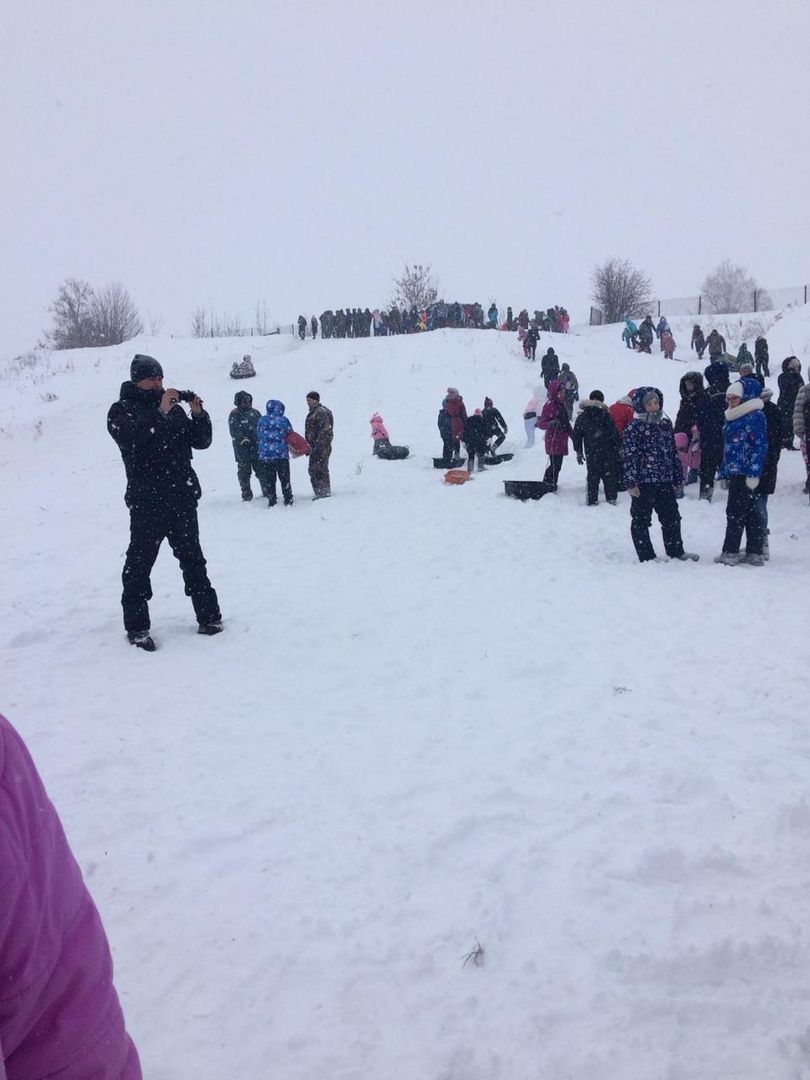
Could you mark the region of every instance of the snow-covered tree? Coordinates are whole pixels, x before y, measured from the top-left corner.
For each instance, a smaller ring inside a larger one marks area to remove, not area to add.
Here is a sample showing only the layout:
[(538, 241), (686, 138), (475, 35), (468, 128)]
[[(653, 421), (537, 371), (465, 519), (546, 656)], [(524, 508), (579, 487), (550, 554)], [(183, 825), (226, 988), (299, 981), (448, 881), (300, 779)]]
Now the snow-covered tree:
[(736, 265), (727, 259), (720, 263), (704, 280), (700, 288), (705, 310), (715, 313), (733, 313), (768, 309), (772, 306), (770, 298), (765, 290), (760, 289), (756, 281), (746, 268), (740, 265)]
[(628, 259), (612, 258), (594, 268), (591, 281), (593, 301), (602, 312), (604, 321), (608, 323), (617, 322), (627, 316), (638, 316), (647, 314), (653, 304), (651, 279), (645, 272), (633, 266)]
[(439, 297), (439, 282), (434, 276), (430, 265), (416, 264), (412, 266), (406, 264), (404, 271), (400, 276), (394, 278), (395, 291), (392, 300), (392, 304), (410, 309), (413, 305), (419, 310), (437, 301)]
[(88, 282), (69, 277), (60, 285), (56, 298), (48, 309), (53, 316), (54, 325), (44, 336), (43, 344), (54, 349), (70, 349), (122, 343), (142, 332), (143, 326), (139, 315), (126, 289), (119, 283), (110, 284), (97, 292)]

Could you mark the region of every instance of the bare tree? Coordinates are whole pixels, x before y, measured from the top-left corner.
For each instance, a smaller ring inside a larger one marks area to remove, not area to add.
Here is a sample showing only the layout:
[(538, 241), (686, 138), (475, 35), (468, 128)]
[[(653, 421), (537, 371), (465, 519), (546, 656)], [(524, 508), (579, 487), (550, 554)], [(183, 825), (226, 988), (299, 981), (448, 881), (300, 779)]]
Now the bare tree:
[(772, 308), (771, 299), (766, 291), (759, 288), (755, 279), (744, 266), (732, 264), (728, 259), (720, 263), (704, 280), (700, 289), (707, 310), (716, 313), (735, 313), (756, 310), (766, 310)]
[(392, 304), (401, 307), (405, 307), (409, 309), (414, 306), (419, 310), (437, 301), (439, 297), (439, 280), (434, 276), (430, 264), (415, 264), (411, 266), (406, 264), (404, 271), (400, 276), (394, 278), (395, 290), (392, 299)]
[(208, 315), (204, 307), (197, 307), (193, 313), (191, 323), (192, 335), (196, 338), (208, 337), (210, 331), (209, 326)]
[(645, 272), (636, 268), (626, 259), (611, 258), (604, 263), (595, 267), (591, 277), (592, 298), (603, 314), (603, 321), (607, 323), (618, 322), (626, 316), (637, 316), (646, 314), (653, 302), (651, 279)]
[(149, 333), (152, 336), (156, 336), (160, 334), (165, 325), (165, 320), (163, 316), (159, 315), (154, 315), (148, 309), (147, 314)]
[(93, 293), (91, 312), (97, 344), (106, 345), (120, 344), (142, 333), (143, 325), (138, 311), (124, 286), (119, 283), (113, 283)]
[(56, 298), (47, 310), (53, 315), (54, 327), (44, 335), (43, 345), (55, 349), (67, 349), (88, 347), (97, 344), (94, 331), (93, 310), (94, 291), (87, 282), (74, 278), (68, 278), (60, 285)]
[(255, 329), (257, 334), (261, 336), (268, 334), (271, 323), (269, 316), (269, 310), (266, 301), (257, 301), (255, 312)]

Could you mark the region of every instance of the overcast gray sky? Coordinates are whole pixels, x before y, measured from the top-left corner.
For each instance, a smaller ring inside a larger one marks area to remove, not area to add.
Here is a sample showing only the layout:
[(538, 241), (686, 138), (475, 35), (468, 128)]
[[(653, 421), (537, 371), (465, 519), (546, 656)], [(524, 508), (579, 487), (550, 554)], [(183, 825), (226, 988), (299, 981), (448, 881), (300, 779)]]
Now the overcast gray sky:
[(626, 256), (650, 272), (658, 295), (692, 295), (707, 270), (726, 257), (745, 263), (762, 284), (773, 288), (810, 281), (810, 64), (810, 4), (805, 0), (724, 0), (518, 2), (265, 2), (5, 0), (0, 41), (0, 105), (2, 225), (0, 355), (32, 345), (48, 321), (46, 309), (63, 277), (74, 274), (96, 284), (123, 281), (141, 310), (164, 317), (167, 331), (185, 333), (198, 303), (250, 316), (260, 298), (281, 321), (324, 308), (382, 303), (390, 297), (392, 276), (407, 260), (432, 262), (445, 298), (527, 306), (568, 305), (576, 320), (586, 314), (592, 265), (613, 254)]

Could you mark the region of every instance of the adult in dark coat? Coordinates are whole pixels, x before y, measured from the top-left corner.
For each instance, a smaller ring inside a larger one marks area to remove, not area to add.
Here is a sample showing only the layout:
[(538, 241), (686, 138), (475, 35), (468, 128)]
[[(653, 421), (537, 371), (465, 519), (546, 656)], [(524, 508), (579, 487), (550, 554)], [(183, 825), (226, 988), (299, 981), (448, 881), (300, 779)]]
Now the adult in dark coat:
[(652, 344), (655, 334), (652, 317), (649, 315), (644, 318), (639, 326), (638, 333), (639, 347), (640, 351), (650, 353)]
[(253, 497), (251, 486), (251, 473), (255, 473), (264, 496), (266, 495), (263, 473), (258, 458), (257, 425), (261, 415), (258, 410), (252, 408), (252, 395), (244, 391), (235, 393), (234, 400), (235, 408), (230, 412), (228, 421), (235, 459), (237, 464), (237, 475), (243, 501), (250, 501)]
[(589, 398), (579, 403), (579, 413), (573, 429), (572, 441), (578, 464), (582, 465), (587, 459), (587, 505), (597, 505), (600, 480), (603, 484), (606, 502), (616, 505), (618, 488), (620, 439), (608, 409), (604, 402), (604, 394), (599, 389), (591, 392)]
[(703, 355), (706, 348), (706, 341), (702, 330), (699, 324), (695, 324), (692, 331), (690, 347), (696, 351), (698, 358), (702, 360)]
[(696, 415), (697, 404), (704, 391), (704, 385), (703, 376), (698, 371), (689, 371), (681, 379), (679, 385), (680, 403), (674, 426), (675, 434), (684, 433), (691, 439), (693, 426), (697, 424)]
[(778, 378), (779, 397), (777, 401), (777, 405), (782, 415), (782, 430), (783, 448), (790, 450), (795, 450), (794, 441), (793, 413), (798, 392), (804, 384), (801, 374), (801, 364), (795, 356), (784, 358), (782, 365), (782, 372)]
[(725, 392), (729, 384), (728, 368), (723, 362), (715, 361), (708, 365), (704, 372), (708, 388), (698, 399), (695, 404), (695, 418), (700, 434), (701, 457), (699, 498), (710, 502), (713, 496), (715, 476), (723, 457), (723, 432), (726, 404)]
[(331, 455), (334, 430), (333, 412), (320, 403), (320, 394), (316, 391), (311, 391), (306, 398), (309, 411), (305, 423), (305, 437), (311, 448), (308, 469), (315, 499), (325, 498), (331, 496), (331, 483), (329, 471), (329, 460)]
[(301, 340), (304, 341), (306, 334), (307, 323), (306, 319), (302, 314), (298, 318), (298, 333)]
[(544, 355), (541, 359), (541, 372), (545, 386), (547, 389), (551, 381), (558, 378), (560, 371), (560, 364), (559, 359), (553, 348), (549, 347)]
[(713, 361), (726, 352), (726, 342), (716, 329), (712, 329), (706, 340), (706, 344), (709, 352), (710, 361)]
[(756, 505), (762, 521), (763, 537), (763, 554), (766, 562), (769, 558), (768, 496), (774, 493), (777, 481), (778, 464), (782, 448), (782, 420), (780, 411), (772, 400), (773, 394), (771, 388), (763, 388), (759, 394), (765, 404), (763, 411), (767, 426), (767, 451), (765, 464), (756, 493)]
[(484, 407), (482, 411), (485, 427), (485, 436), (488, 444), (488, 449), (491, 454), (495, 454), (504, 441), (508, 430), (507, 424), (499, 410), (494, 407), (492, 398), (486, 397), (484, 401)]
[(199, 538), (197, 506), (202, 490), (191, 464), (193, 450), (208, 449), (212, 440), (212, 424), (200, 398), (194, 394), (190, 401), (190, 417), (181, 406), (177, 389), (164, 389), (162, 366), (152, 356), (135, 355), (130, 368), (131, 380), (122, 384), (119, 400), (108, 409), (107, 430), (120, 449), (127, 476), (125, 502), (130, 512), (130, 542), (124, 563), (122, 604), (124, 623), (130, 643), (153, 652), (155, 647), (150, 631), (148, 602), (152, 595), (150, 574), (163, 539), (167, 539), (182, 570), (186, 593), (191, 599), (201, 634), (215, 634), (222, 629), (217, 596), (209, 580)]
[(755, 347), (754, 354), (756, 371), (757, 377), (769, 377), (769, 353), (767, 339), (763, 336), (758, 336), (755, 341)]

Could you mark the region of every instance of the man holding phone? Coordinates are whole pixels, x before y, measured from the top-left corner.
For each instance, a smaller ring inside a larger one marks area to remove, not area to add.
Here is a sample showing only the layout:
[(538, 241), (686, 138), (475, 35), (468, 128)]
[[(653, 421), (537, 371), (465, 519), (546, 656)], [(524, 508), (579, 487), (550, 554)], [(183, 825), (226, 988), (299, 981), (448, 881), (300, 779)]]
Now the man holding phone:
[[(130, 542), (124, 563), (122, 601), (124, 624), (130, 643), (151, 653), (156, 647), (150, 633), (148, 602), (152, 595), (150, 574), (163, 539), (167, 539), (180, 565), (187, 595), (191, 598), (200, 634), (213, 635), (223, 630), (217, 596), (208, 578), (205, 559), (200, 546), (197, 506), (201, 493), (200, 483), (191, 465), (192, 450), (208, 449), (212, 440), (212, 424), (201, 399), (194, 392), (163, 388), (163, 372), (160, 364), (152, 357), (138, 353), (131, 362), (130, 381), (122, 383), (119, 400), (109, 408), (106, 427), (122, 453), (127, 479), (125, 502), (130, 512)], [(179, 402), (189, 403), (190, 416)]]

